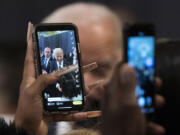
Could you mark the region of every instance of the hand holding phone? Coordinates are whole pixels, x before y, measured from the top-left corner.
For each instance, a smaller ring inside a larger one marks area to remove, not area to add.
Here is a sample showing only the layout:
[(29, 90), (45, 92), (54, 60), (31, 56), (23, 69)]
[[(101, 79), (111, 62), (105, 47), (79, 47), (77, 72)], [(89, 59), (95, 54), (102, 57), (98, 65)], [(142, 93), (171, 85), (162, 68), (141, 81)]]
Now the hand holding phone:
[[(25, 62), (24, 66), (23, 79), (21, 83), (19, 99), (17, 108), (15, 116), (15, 123), (16, 127), (20, 127), (25, 129), (29, 134), (47, 134), (48, 128), (47, 124), (49, 123), (47, 122), (68, 121), (76, 121), (86, 119), (90, 114), (94, 116), (95, 117), (100, 115), (94, 115), (93, 112), (89, 114), (85, 113), (87, 112), (82, 112), (74, 113), (66, 115), (51, 115), (43, 114), (43, 107), (42, 98), (41, 94), (42, 90), (50, 84), (55, 82), (65, 71), (59, 71), (49, 74), (45, 74), (37, 78), (35, 76), (35, 70), (33, 54), (33, 49), (32, 32), (33, 26), (30, 22), (28, 25), (27, 42), (27, 48)], [(92, 63), (84, 67), (82, 67), (83, 71), (84, 72), (88, 72), (97, 67), (97, 63)]]

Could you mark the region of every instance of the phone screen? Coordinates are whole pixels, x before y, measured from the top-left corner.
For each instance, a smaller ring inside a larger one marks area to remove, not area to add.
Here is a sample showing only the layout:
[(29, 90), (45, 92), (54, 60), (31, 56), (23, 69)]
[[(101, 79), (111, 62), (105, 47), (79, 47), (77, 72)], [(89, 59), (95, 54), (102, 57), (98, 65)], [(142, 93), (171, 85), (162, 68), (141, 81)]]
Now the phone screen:
[(44, 108), (47, 111), (51, 111), (72, 110), (78, 110), (83, 107), (81, 106), (84, 104), (82, 79), (80, 67), (80, 60), (79, 62), (80, 57), (78, 51), (79, 50), (77, 40), (77, 35), (76, 31), (72, 29), (68, 30), (65, 29), (61, 30), (51, 30), (48, 28), (49, 30), (44, 29), (38, 30), (37, 28), (36, 32), (37, 42), (38, 47), (39, 59), (40, 73), (42, 74), (46, 74), (51, 73), (57, 70), (60, 70), (61, 68), (73, 65), (77, 65), (78, 67), (77, 69), (71, 72), (61, 76), (58, 81), (54, 84), (50, 85), (42, 92)]
[(127, 40), (127, 60), (129, 65), (135, 68), (136, 75), (137, 79), (136, 92), (135, 91), (137, 98), (138, 96), (138, 101), (137, 99), (138, 105), (143, 109), (141, 109), (143, 113), (152, 113), (155, 111), (154, 108), (154, 83), (155, 79), (154, 77), (155, 69), (154, 71), (155, 63), (155, 54), (154, 56), (155, 48), (155, 40), (154, 36), (150, 35), (145, 35), (145, 33), (141, 32), (140, 32), (136, 34), (138, 35), (129, 36)]

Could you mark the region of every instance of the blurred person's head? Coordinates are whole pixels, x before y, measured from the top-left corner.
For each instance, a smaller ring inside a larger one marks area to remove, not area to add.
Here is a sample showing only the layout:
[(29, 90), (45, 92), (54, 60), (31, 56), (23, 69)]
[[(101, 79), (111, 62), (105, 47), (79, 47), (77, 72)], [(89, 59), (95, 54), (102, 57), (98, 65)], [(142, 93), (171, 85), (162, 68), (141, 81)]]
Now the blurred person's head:
[(50, 58), (51, 54), (51, 49), (48, 47), (47, 46), (44, 50), (44, 54), (45, 58)]
[(93, 62), (97, 62), (98, 64), (98, 68), (91, 72), (87, 73), (84, 75), (85, 81), (85, 83), (90, 84), (96, 81), (97, 80), (101, 80), (102, 78), (105, 82), (108, 81), (111, 75), (113, 69), (116, 63), (121, 60), (122, 52), (121, 45), (122, 47), (122, 28), (121, 23), (120, 23), (118, 18), (115, 13), (105, 6), (100, 4), (90, 3), (74, 3), (76, 4), (71, 4), (58, 9), (46, 18), (45, 17), (44, 22), (49, 23), (71, 22), (77, 25), (79, 30), (80, 42), (82, 61), (83, 65), (89, 64), (89, 63)]
[(60, 48), (55, 48), (53, 52), (54, 54), (54, 58), (55, 56), (56, 61), (60, 62), (59, 63), (63, 61), (63, 50)]

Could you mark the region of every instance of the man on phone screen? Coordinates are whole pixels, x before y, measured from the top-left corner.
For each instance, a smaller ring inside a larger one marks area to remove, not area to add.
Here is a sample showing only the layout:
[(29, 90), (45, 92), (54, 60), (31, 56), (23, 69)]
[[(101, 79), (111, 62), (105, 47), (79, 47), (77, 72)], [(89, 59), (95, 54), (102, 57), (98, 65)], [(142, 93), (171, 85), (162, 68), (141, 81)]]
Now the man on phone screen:
[(44, 56), (41, 57), (42, 64), (41, 62), (42, 72), (43, 74), (50, 73), (50, 65), (53, 60), (51, 56), (51, 48), (47, 47), (44, 49)]

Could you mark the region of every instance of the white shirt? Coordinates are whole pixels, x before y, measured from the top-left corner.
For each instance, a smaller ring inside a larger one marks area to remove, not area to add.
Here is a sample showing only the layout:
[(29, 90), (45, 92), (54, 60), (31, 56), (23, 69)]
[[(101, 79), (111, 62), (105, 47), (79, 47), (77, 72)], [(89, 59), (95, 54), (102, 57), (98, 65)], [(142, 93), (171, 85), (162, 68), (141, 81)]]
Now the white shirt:
[(45, 58), (45, 61), (46, 63), (45, 62), (46, 68), (50, 59), (50, 56), (49, 58)]
[(57, 60), (57, 63), (58, 69), (63, 68), (63, 62), (62, 60), (60, 64)]

